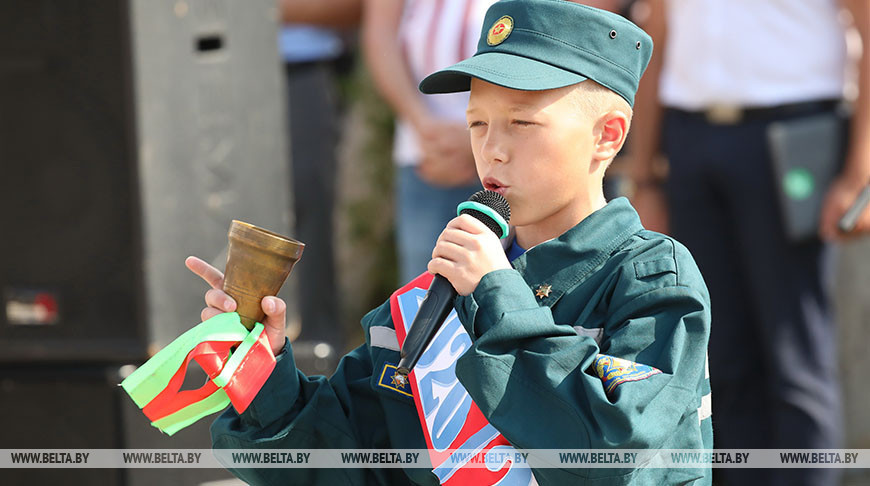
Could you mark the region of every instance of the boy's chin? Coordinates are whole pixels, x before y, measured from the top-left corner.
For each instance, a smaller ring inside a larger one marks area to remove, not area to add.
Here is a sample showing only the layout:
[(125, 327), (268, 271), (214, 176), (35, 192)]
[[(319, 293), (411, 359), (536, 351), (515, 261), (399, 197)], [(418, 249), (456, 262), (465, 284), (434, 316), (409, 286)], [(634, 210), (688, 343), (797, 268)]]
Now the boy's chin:
[(517, 228), (521, 228), (527, 226), (531, 222), (526, 218), (525, 218), (522, 212), (515, 210), (512, 206), (511, 210), (512, 214), (511, 215), (511, 219), (509, 223), (511, 227)]

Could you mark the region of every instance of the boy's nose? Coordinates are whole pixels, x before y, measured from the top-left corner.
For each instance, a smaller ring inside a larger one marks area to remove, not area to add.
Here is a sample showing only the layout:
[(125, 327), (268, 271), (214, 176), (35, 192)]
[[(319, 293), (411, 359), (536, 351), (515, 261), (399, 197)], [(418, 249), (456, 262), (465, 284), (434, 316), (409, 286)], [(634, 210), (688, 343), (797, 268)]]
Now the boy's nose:
[(486, 162), (491, 163), (502, 163), (507, 162), (509, 158), (507, 145), (504, 134), (497, 130), (491, 129), (488, 132), (481, 149), (481, 155)]

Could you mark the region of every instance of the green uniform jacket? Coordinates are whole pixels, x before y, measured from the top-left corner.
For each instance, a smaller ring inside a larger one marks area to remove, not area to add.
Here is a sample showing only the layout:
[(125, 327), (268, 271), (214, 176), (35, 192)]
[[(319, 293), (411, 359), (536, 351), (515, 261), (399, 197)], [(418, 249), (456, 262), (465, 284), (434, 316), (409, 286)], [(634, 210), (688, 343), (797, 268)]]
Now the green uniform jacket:
[[(472, 295), (458, 298), (454, 307), (474, 344), (456, 363), (456, 376), (492, 425), (519, 449), (712, 449), (712, 431), (709, 415), (709, 380), (705, 372), (707, 344), (710, 330), (709, 294), (691, 255), (682, 245), (663, 235), (645, 230), (627, 199), (617, 198), (559, 237), (534, 247), (513, 261), (514, 269), (494, 271), (484, 276)], [(399, 361), (396, 341), (383, 338), (394, 332), (388, 302), (363, 317), (367, 342), (346, 355), (331, 378), (305, 376), (295, 368), (290, 345), (286, 345), (271, 376), (248, 409), (239, 416), (231, 406), (212, 424), (213, 447), (247, 449), (362, 448), (426, 449), (426, 445), (413, 398), (377, 384), (385, 364)], [(232, 473), (253, 484), (438, 484), (437, 478), (427, 469), (262, 469), (233, 469)], [(710, 484), (710, 468), (569, 469), (533, 468), (538, 484)], [(621, 383), (607, 394), (592, 362), (599, 353), (658, 368), (661, 372), (640, 380)], [(549, 296), (535, 297), (540, 285), (551, 285)]]

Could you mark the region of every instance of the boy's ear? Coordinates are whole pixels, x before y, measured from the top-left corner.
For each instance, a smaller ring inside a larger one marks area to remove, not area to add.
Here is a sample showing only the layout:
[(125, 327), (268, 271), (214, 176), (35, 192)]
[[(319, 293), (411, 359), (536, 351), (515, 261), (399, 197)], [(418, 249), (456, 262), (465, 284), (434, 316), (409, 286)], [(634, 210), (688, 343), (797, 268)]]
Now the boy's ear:
[(621, 110), (616, 109), (603, 114), (597, 121), (594, 129), (595, 131), (596, 140), (593, 152), (593, 159), (600, 161), (605, 161), (613, 158), (621, 149), (625, 142), (628, 133), (629, 123), (629, 116)]

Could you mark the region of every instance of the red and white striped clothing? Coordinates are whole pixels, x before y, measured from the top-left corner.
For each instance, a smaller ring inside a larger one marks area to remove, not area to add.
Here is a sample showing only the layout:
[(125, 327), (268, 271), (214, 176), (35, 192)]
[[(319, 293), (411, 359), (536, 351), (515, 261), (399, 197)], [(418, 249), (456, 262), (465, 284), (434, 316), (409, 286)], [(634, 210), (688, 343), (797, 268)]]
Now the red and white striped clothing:
[[(399, 32), (399, 38), (406, 61), (414, 81), (418, 83), (429, 74), (472, 56), (475, 52), (486, 10), (496, 0), (406, 0)], [(464, 123), (468, 92), (421, 96), (432, 114), (437, 117)], [(403, 120), (397, 120), (393, 154), (394, 161), (400, 166), (415, 165), (422, 158), (413, 128)]]

